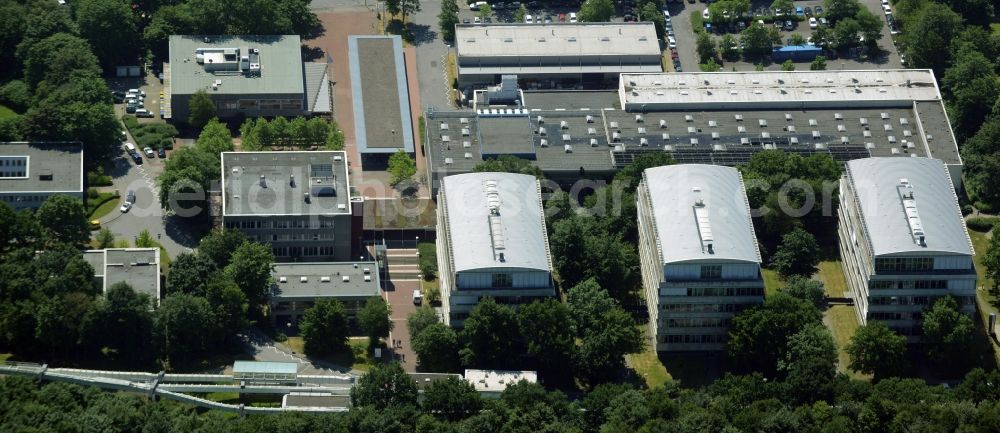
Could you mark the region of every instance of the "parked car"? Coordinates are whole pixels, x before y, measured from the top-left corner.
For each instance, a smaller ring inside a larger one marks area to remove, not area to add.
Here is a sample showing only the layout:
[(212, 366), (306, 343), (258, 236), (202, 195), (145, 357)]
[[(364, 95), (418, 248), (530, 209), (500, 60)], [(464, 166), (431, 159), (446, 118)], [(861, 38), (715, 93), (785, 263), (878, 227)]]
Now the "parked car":
[(528, 14), (529, 15), (525, 15), (524, 22), (529, 24), (534, 23), (534, 19), (532, 15)]
[(127, 194), (126, 199), (125, 201), (129, 203), (135, 203), (136, 199), (136, 196), (134, 190), (129, 190)]
[(803, 7), (799, 6), (798, 5), (795, 9), (795, 12), (797, 16), (804, 16), (804, 11)]
[(151, 147), (145, 147), (143, 150), (147, 158), (152, 158), (156, 155)]
[(892, 12), (892, 11), (891, 7), (887, 4), (882, 4), (883, 12), (887, 14), (891, 14)]
[(413, 303), (416, 305), (421, 305), (422, 303), (423, 298), (420, 290), (414, 290), (412, 295)]
[(708, 19), (710, 18), (710, 13), (708, 9), (706, 9), (702, 11), (702, 18), (707, 20)]
[(471, 11), (477, 11), (481, 9), (481, 7), (487, 4), (487, 2), (483, 1), (478, 1), (469, 5)]
[(828, 22), (826, 18), (824, 17), (820, 17), (819, 20), (819, 24), (824, 26), (828, 26)]
[(810, 7), (805, 7), (804, 10), (806, 16), (811, 17), (813, 16), (813, 9)]
[(786, 20), (784, 23), (784, 29), (788, 31), (790, 31), (794, 30), (795, 26), (795, 24), (794, 22), (790, 20)]
[(475, 16), (477, 17), (474, 17), (474, 23), (477, 24), (481, 24), (481, 18), (479, 16)]
[(674, 49), (678, 46), (677, 45), (676, 40), (674, 36), (668, 36), (668, 44), (669, 48)]
[(810, 29), (816, 29), (818, 26), (818, 22), (815, 17), (810, 17), (808, 21)]
[(823, 14), (823, 10), (822, 6), (817, 5), (814, 9), (815, 15), (819, 16), (819, 15)]
[(166, 154), (165, 149), (162, 148), (157, 151), (157, 156), (162, 159), (164, 159), (166, 158)]
[(155, 116), (152, 112), (144, 108), (140, 108), (135, 111), (135, 113), (136, 117), (141, 118), (154, 118)]
[(569, 20), (571, 23), (575, 23), (578, 21), (577, 14), (574, 12), (573, 12), (569, 14)]
[(120, 211), (123, 213), (127, 213), (131, 208), (132, 207), (132, 203), (127, 201), (124, 201), (120, 207)]
[(126, 152), (130, 154), (134, 154), (136, 152), (136, 148), (134, 144), (130, 142), (126, 142), (124, 145)]
[(552, 17), (549, 15), (545, 15), (544, 19), (544, 23), (549, 24), (547, 23), (552, 23)]
[(462, 20), (463, 24), (470, 24), (471, 22), (469, 18), (465, 18)]
[(144, 164), (143, 163), (142, 156), (137, 153), (131, 153), (128, 155), (130, 155), (134, 162), (138, 165)]

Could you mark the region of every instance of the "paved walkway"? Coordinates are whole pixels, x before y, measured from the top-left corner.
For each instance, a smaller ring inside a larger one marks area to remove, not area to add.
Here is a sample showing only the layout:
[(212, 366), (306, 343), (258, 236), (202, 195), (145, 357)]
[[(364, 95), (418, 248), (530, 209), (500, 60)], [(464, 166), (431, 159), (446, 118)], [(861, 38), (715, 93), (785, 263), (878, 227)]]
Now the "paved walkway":
[(405, 370), (409, 372), (416, 372), (416, 355), (412, 348), (406, 320), (409, 315), (416, 311), (417, 306), (413, 302), (413, 291), (421, 288), (421, 282), (417, 277), (419, 260), (416, 249), (387, 249), (389, 279), (386, 283), (386, 289), (383, 294), (391, 309), (390, 318), (394, 326), (389, 339), (391, 347), (393, 342), (399, 342), (398, 346), (393, 350), (398, 360), (400, 360)]

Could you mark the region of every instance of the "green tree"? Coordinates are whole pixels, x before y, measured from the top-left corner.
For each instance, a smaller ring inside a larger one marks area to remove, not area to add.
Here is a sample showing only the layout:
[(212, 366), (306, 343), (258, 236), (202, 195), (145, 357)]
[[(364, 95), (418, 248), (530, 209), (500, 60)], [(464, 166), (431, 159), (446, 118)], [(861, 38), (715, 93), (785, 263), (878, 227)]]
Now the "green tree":
[(846, 18), (837, 22), (837, 23), (833, 29), (833, 33), (836, 41), (836, 45), (837, 49), (844, 50), (855, 47), (860, 45), (859, 35), (861, 31), (861, 25), (853, 18)]
[(236, 248), (232, 254), (230, 263), (224, 269), (225, 274), (244, 292), (248, 300), (258, 305), (264, 302), (271, 285), (271, 268), (275, 258), (269, 246), (255, 242), (245, 242)]
[(195, 128), (200, 129), (206, 125), (212, 118), (216, 117), (216, 107), (214, 102), (204, 89), (195, 92), (191, 97), (188, 103), (189, 116), (187, 120), (190, 125)]
[(966, 141), (961, 150), (963, 159), (966, 165), (964, 182), (971, 198), (981, 210), (988, 212), (1000, 209), (1000, 158), (1000, 115), (995, 114), (990, 117), (973, 137)]
[(609, 296), (609, 294), (592, 279), (570, 288), (567, 303), (576, 335), (583, 342), (577, 349), (574, 360), (579, 376), (591, 384), (597, 384), (609, 379), (624, 365), (624, 354), (640, 352), (643, 347), (642, 336), (633, 319)]
[(374, 366), (364, 375), (360, 378), (355, 386), (351, 388), (350, 394), (352, 406), (357, 407), (364, 407), (369, 406), (377, 410), (382, 410), (396, 406), (402, 406), (406, 405), (413, 406), (417, 404), (418, 391), (415, 381), (403, 369), (399, 363), (388, 363)]
[(99, 249), (112, 248), (114, 244), (115, 240), (113, 233), (107, 228), (102, 228), (95, 237), (97, 242), (97, 248)]
[(438, 16), (439, 24), (439, 29), (443, 40), (449, 43), (454, 43), (455, 27), (459, 22), (458, 14), (459, 12), (459, 8), (456, 0), (443, 0), (441, 7), (441, 11)]
[(850, 18), (856, 16), (863, 7), (857, 0), (824, 0), (825, 8), (825, 16), (833, 25), (845, 18)]
[(158, 9), (153, 13), (149, 24), (143, 30), (143, 40), (155, 51), (160, 50), (164, 50), (168, 44), (169, 36), (177, 34), (190, 34), (194, 33), (194, 19), (187, 5), (182, 3), (174, 5), (166, 5)]
[(526, 6), (522, 3), (517, 9), (514, 13), (513, 18), (513, 22), (518, 23), (523, 23), (525, 20), (528, 13)]
[(923, 335), (922, 341), (927, 351), (928, 359), (940, 365), (949, 365), (963, 368), (967, 363), (968, 355), (973, 352), (975, 329), (972, 319), (967, 315), (961, 312), (957, 301), (954, 297), (946, 296), (935, 301), (931, 308), (924, 312), (922, 325)]
[(411, 341), (416, 340), (416, 338), (421, 332), (432, 324), (440, 322), (437, 312), (432, 307), (422, 307), (417, 309), (407, 317), (407, 327)]
[(166, 162), (164, 170), (157, 178), (160, 189), (160, 204), (162, 208), (172, 210), (175, 214), (185, 217), (192, 217), (208, 214), (207, 194), (213, 182), (219, 179), (221, 171), (218, 155), (212, 155), (192, 147), (184, 147), (173, 152)]
[(436, 372), (454, 372), (458, 370), (459, 352), (458, 336), (454, 330), (445, 324), (436, 321), (421, 329), (411, 340), (413, 349), (417, 356), (418, 364), (421, 371)]
[(233, 151), (233, 143), (231, 135), (227, 126), (220, 122), (215, 118), (211, 118), (202, 129), (196, 141), (196, 148), (211, 155), (221, 158), (221, 152), (229, 152)]
[(117, 65), (132, 65), (137, 64), (137, 55), (142, 42), (136, 27), (135, 17), (128, 3), (117, 0), (81, 0), (75, 4), (75, 10), (76, 20), (79, 27), (80, 36), (88, 40), (95, 54), (100, 61), (105, 70), (110, 70)]
[(44, 81), (53, 86), (63, 83), (74, 74), (94, 76), (99, 76), (101, 71), (98, 61), (86, 40), (64, 33), (58, 33), (43, 39), (30, 46), (22, 60), (24, 64), (24, 80), (33, 88), (37, 87), (40, 82)]
[(578, 18), (580, 22), (608, 22), (614, 14), (614, 6), (611, 0), (586, 0), (580, 7)]
[(766, 298), (764, 304), (747, 309), (733, 316), (729, 330), (727, 349), (730, 357), (743, 369), (760, 372), (769, 375), (774, 373), (779, 360), (785, 359), (788, 349), (788, 339), (807, 325), (821, 323), (822, 313), (810, 303), (780, 292), (772, 296)]
[(789, 59), (782, 64), (782, 70), (785, 71), (793, 71), (795, 70), (795, 66), (793, 62)]
[(726, 32), (721, 38), (719, 45), (722, 57), (726, 60), (733, 61), (739, 58), (740, 50), (736, 37)]
[(818, 56), (810, 63), (810, 70), (819, 71), (826, 70), (826, 56)]
[(914, 19), (908, 20), (904, 23), (904, 39), (910, 67), (925, 68), (930, 68), (934, 70), (936, 76), (942, 76), (946, 67), (951, 63), (950, 43), (963, 29), (962, 18), (947, 6), (932, 2), (922, 9)]
[(219, 271), (210, 276), (205, 289), (205, 296), (214, 311), (221, 332), (225, 335), (234, 335), (245, 332), (249, 326), (247, 318), (249, 307), (249, 303), (243, 291), (234, 283)]
[(710, 60), (717, 58), (717, 48), (714, 40), (707, 32), (698, 32), (696, 44), (696, 49), (700, 59), (700, 63), (706, 63)]
[(394, 186), (404, 181), (411, 179), (416, 172), (416, 164), (413, 158), (403, 150), (399, 150), (389, 157), (387, 172), (388, 171), (390, 175), (390, 184)]
[(461, 420), (473, 415), (480, 411), (483, 406), (483, 402), (479, 394), (470, 383), (457, 377), (452, 376), (445, 379), (432, 382), (424, 391), (421, 405), (424, 411), (442, 419), (453, 422)]
[(837, 350), (832, 334), (824, 325), (815, 323), (806, 326), (796, 333), (788, 338), (788, 349), (784, 359), (779, 361), (779, 370), (785, 372), (786, 376), (785, 383), (789, 385), (796, 400), (801, 404), (806, 404), (816, 401), (830, 399), (833, 394), (832, 383), (836, 374)]
[(496, 158), (487, 159), (473, 167), (473, 172), (497, 172), (521, 174), (532, 175), (539, 179), (544, 177), (540, 168), (533, 164), (528, 160), (508, 155), (502, 155)]
[(564, 285), (574, 285), (593, 277), (601, 286), (607, 288), (618, 297), (623, 297), (637, 285), (640, 274), (637, 268), (638, 256), (635, 245), (624, 240), (621, 234), (605, 232), (595, 218), (582, 215), (573, 215), (555, 223), (550, 236), (550, 243), (556, 267)]
[(61, 194), (49, 196), (38, 210), (36, 216), (44, 232), (46, 238), (53, 242), (62, 242), (74, 244), (82, 244), (88, 242), (90, 238), (88, 215), (83, 203), (77, 198)]
[(880, 321), (872, 321), (857, 330), (846, 348), (851, 360), (849, 366), (851, 370), (867, 374), (872, 374), (876, 380), (893, 376), (901, 371), (906, 363), (906, 337), (897, 334)]
[(797, 33), (790, 35), (788, 45), (793, 45), (797, 46), (804, 45), (807, 43), (806, 38), (802, 35)]
[(666, 33), (664, 16), (659, 7), (655, 2), (650, 1), (641, 6), (640, 15), (643, 21), (648, 22), (652, 22), (658, 38), (663, 39)]
[(778, 290), (789, 295), (809, 302), (821, 310), (825, 309), (827, 305), (824, 287), (822, 282), (796, 275), (788, 278), (785, 286)]
[(773, 0), (770, 6), (771, 9), (776, 11), (781, 10), (784, 16), (790, 16), (794, 14), (794, 5), (792, 0)]
[(346, 347), (348, 335), (347, 313), (342, 303), (335, 299), (321, 299), (316, 301), (312, 308), (307, 309), (299, 324), (300, 333), (303, 339), (306, 354), (320, 357), (332, 355)]
[(546, 299), (521, 306), (518, 310), (518, 321), (525, 344), (525, 353), (534, 366), (532, 368), (540, 371), (543, 377), (567, 379), (565, 366), (571, 364), (576, 344), (572, 327), (567, 325), (573, 322), (569, 308), (564, 304), (554, 299)]
[(358, 325), (369, 338), (373, 347), (380, 338), (387, 338), (391, 329), (393, 328), (393, 324), (390, 320), (390, 307), (382, 297), (377, 296), (369, 298), (366, 302), (365, 305), (357, 314)]
[(752, 59), (758, 59), (772, 55), (772, 48), (775, 42), (773, 36), (769, 30), (757, 22), (753, 22), (750, 26), (742, 31), (740, 35), (740, 40), (744, 46), (743, 52), (745, 57)]
[(1000, 236), (990, 236), (989, 244), (983, 257), (981, 262), (986, 271), (986, 275), (993, 283), (989, 289), (991, 295), (996, 296), (1000, 287), (997, 282), (1000, 281)]
[(226, 230), (216, 229), (200, 240), (198, 248), (199, 253), (214, 262), (217, 268), (222, 269), (229, 265), (232, 253), (242, 244), (249, 241), (245, 234), (237, 230)]
[(516, 354), (522, 354), (523, 338), (519, 330), (516, 313), (511, 307), (497, 303), (491, 297), (482, 300), (474, 307), (465, 321), (460, 336), (465, 345), (460, 351), (460, 356), (464, 365), (476, 368), (488, 369), (509, 368), (520, 364)]
[(771, 261), (771, 266), (783, 276), (802, 275), (807, 276), (812, 274), (819, 262), (820, 254), (818, 243), (812, 234), (802, 229), (796, 229), (782, 236), (782, 241)]
[(156, 247), (156, 244), (148, 230), (144, 229), (139, 234), (136, 238), (135, 246), (138, 248), (149, 248)]
[(491, 16), (493, 12), (489, 4), (485, 4), (480, 6), (480, 8), (476, 15), (478, 17), (482, 20), (485, 21), (486, 18)]
[(205, 253), (181, 253), (174, 258), (170, 265), (170, 271), (167, 275), (166, 282), (166, 289), (168, 293), (186, 293), (203, 297), (207, 295), (206, 286), (218, 271), (215, 263)]
[(865, 43), (871, 47), (875, 47), (882, 36), (883, 18), (876, 16), (865, 7), (862, 6), (854, 18), (859, 26), (859, 32), (865, 39)]
[(130, 362), (134, 365), (141, 366), (150, 360), (154, 352), (151, 347), (153, 320), (150, 310), (152, 304), (148, 295), (136, 293), (126, 282), (118, 282), (109, 287), (105, 296), (95, 302), (81, 323), (81, 339), (97, 350), (105, 349), (104, 353), (119, 361)]
[(169, 295), (162, 301), (154, 316), (155, 341), (160, 342), (163, 353), (168, 360), (178, 360), (194, 354), (205, 352), (218, 342), (220, 336), (218, 323), (210, 305), (206, 299), (182, 293), (177, 293)]
[(1000, 96), (1000, 85), (996, 71), (996, 65), (977, 51), (967, 51), (958, 56), (953, 66), (947, 69), (942, 81), (947, 93), (951, 95), (949, 106), (955, 133), (960, 140), (973, 135), (971, 131), (978, 131), (985, 121), (992, 107)]

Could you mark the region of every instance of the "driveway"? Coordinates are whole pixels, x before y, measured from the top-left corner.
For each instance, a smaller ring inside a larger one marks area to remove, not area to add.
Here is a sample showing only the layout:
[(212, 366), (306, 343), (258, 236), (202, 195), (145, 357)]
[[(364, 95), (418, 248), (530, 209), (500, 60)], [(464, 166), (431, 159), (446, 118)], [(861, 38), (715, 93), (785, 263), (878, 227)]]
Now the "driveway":
[[(156, 184), (156, 178), (163, 170), (165, 160), (157, 158), (143, 158), (143, 164), (137, 166), (123, 150), (112, 162), (113, 167), (108, 173), (112, 178), (114, 186), (101, 188), (107, 190), (117, 190), (122, 198), (130, 191), (135, 191), (136, 201), (128, 213), (122, 213), (116, 209), (101, 219), (102, 227), (108, 228), (118, 239), (126, 239), (133, 247), (138, 234), (146, 229), (163, 246), (172, 258), (183, 252), (190, 252), (196, 242), (186, 233), (187, 229), (180, 227), (174, 217), (166, 217), (159, 204), (159, 189)], [(127, 140), (134, 142), (130, 135)]]
[[(421, 3), (421, 11), (407, 18), (423, 32), (422, 37), (415, 38), (415, 42), (418, 84), (420, 97), (423, 108), (432, 107), (440, 109), (450, 107), (448, 92), (450, 85), (446, 80), (444, 62), (450, 46), (444, 42), (438, 30), (438, 15), (441, 9), (441, 0), (426, 0)], [(464, 2), (459, 2), (461, 9)]]

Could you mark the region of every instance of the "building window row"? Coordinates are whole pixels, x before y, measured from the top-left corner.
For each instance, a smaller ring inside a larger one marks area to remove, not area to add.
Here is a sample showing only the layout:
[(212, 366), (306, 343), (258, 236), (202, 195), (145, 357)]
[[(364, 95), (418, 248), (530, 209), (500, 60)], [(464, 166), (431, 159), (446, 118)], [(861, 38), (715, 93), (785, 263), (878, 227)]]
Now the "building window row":
[(25, 172), (23, 171), (0, 171), (0, 177), (4, 178), (21, 177), (25, 177)]
[(335, 235), (331, 232), (314, 232), (316, 233), (302, 234), (297, 233), (280, 235), (276, 234), (272, 234), (269, 239), (271, 242), (284, 241), (310, 241), (333, 240)]
[(335, 225), (335, 221), (331, 219), (322, 219), (318, 220), (278, 220), (274, 221), (264, 220), (251, 220), (229, 221), (225, 224), (226, 228), (241, 229), (310, 229), (333, 228)]
[[(870, 305), (932, 305), (936, 300), (942, 298), (939, 296), (935, 297), (925, 296), (870, 296)], [(954, 297), (960, 306), (975, 305), (975, 297), (971, 296), (958, 296)]]
[(921, 320), (922, 314), (921, 312), (897, 312), (875, 311), (869, 311), (866, 317), (870, 320), (917, 320), (917, 321)]
[(659, 343), (725, 343), (728, 337), (724, 334), (710, 334), (708, 335), (662, 335), (658, 337)]
[(491, 288), (509, 288), (513, 287), (512, 275), (508, 273), (493, 273), (491, 280)]
[(753, 304), (685, 304), (665, 303), (660, 305), (660, 311), (679, 313), (719, 313), (724, 312), (729, 313), (733, 313), (741, 311)]
[(664, 323), (669, 328), (681, 327), (688, 328), (717, 327), (728, 327), (730, 320), (726, 318), (680, 318), (676, 319), (671, 319), (661, 320), (661, 327)]
[(761, 287), (701, 287), (697, 288), (687, 288), (687, 296), (694, 297), (705, 296), (703, 297), (722, 296), (764, 296), (764, 289)]
[(19, 202), (43, 202), (49, 197), (44, 195), (5, 195), (7, 196), (2, 196), (2, 200), (6, 202), (12, 203)]
[(947, 280), (901, 280), (897, 281), (889, 280), (872, 280), (869, 284), (872, 289), (947, 289), (948, 287)]
[(15, 159), (5, 158), (0, 160), (0, 166), (8, 167), (12, 166), (17, 167), (21, 167), (25, 165), (25, 160), (20, 158)]
[(879, 258), (875, 259), (875, 271), (879, 273), (888, 272), (924, 272), (933, 270), (934, 259), (930, 257), (920, 257), (898, 258)]

